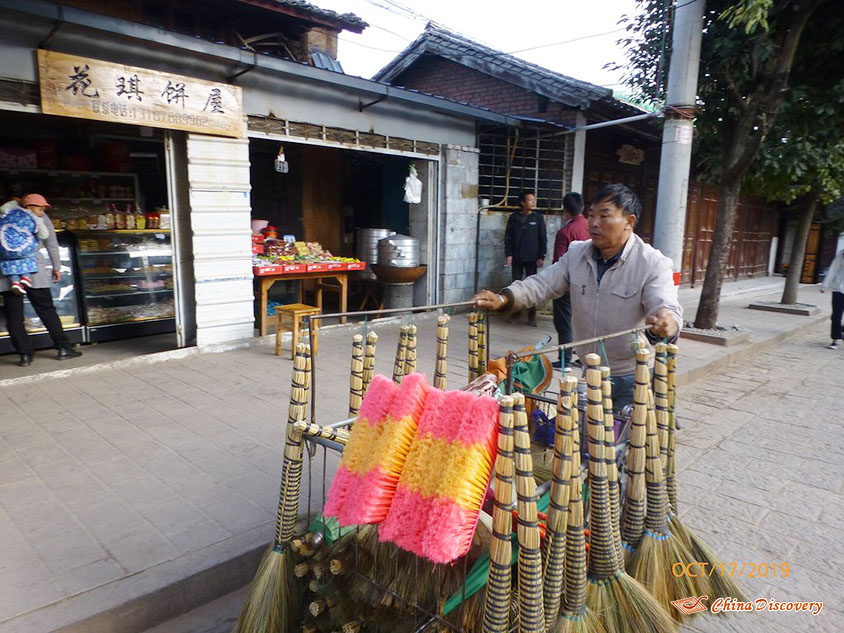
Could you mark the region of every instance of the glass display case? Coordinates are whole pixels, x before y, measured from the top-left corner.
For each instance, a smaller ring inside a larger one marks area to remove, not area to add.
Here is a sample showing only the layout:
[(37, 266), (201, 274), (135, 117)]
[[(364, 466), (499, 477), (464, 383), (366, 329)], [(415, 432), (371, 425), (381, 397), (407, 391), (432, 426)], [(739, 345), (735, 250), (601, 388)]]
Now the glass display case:
[(76, 231), (78, 265), (82, 287), (81, 293), (89, 341), (100, 341), (142, 335), (175, 331), (175, 311), (172, 251), (169, 231), (154, 229), (143, 230)]
[[(74, 263), (71, 249), (67, 242), (67, 236), (59, 233), (58, 237), (62, 276), (60, 281), (51, 285), (53, 301), (63, 327), (71, 342), (77, 343), (84, 341), (83, 328), (80, 322), (80, 310), (74, 271)], [(53, 347), (53, 342), (31, 305), (25, 297), (24, 302), (24, 313), (25, 325), (35, 348)], [(0, 310), (0, 353), (13, 352), (2, 310)], [(48, 267), (50, 260), (46, 248), (41, 248), (41, 254)], [(3, 300), (0, 296), (0, 306)]]

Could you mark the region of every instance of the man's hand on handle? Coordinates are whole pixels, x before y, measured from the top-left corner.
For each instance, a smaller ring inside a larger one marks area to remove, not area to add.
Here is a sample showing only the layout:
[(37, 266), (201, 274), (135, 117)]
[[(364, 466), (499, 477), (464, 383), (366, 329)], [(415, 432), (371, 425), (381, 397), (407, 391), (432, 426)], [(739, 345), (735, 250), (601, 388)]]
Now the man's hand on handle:
[(657, 336), (664, 338), (668, 338), (672, 337), (676, 334), (678, 327), (676, 322), (673, 316), (666, 308), (662, 308), (654, 315), (647, 316), (645, 320), (648, 325), (652, 325), (652, 333)]
[(52, 272), (52, 278), (54, 282), (58, 283), (61, 279), (61, 271), (58, 269), (54, 269)]
[(477, 307), (486, 309), (492, 311), (502, 310), (506, 305), (506, 301), (502, 295), (494, 293), (488, 290), (483, 290), (476, 294), (473, 299)]
[(537, 268), (542, 268), (544, 264), (544, 258), (542, 258), (537, 260)]
[(512, 260), (513, 260), (512, 256), (507, 256), (506, 259), (506, 266), (512, 266)]

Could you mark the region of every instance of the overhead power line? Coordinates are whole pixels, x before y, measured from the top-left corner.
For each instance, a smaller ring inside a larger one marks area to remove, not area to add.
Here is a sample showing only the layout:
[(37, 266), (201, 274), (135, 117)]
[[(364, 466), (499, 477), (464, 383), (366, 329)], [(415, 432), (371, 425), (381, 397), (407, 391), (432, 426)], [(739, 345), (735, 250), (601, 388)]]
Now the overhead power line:
[(562, 45), (584, 40), (608, 35), (626, 30), (625, 26), (610, 31), (583, 36), (568, 40), (546, 44), (531, 47), (508, 52), (507, 54), (513, 54), (546, 48), (555, 46)]

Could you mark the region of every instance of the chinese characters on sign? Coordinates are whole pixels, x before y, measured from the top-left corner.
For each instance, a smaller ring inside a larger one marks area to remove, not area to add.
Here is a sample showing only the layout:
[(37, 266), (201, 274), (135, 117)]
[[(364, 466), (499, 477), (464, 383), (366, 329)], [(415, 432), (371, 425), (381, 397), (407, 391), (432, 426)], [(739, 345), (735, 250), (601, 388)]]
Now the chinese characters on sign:
[(166, 73), (48, 51), (38, 50), (42, 110), (46, 113), (83, 118), (119, 122), (204, 133), (238, 137), (243, 136), (242, 91), (239, 87)]

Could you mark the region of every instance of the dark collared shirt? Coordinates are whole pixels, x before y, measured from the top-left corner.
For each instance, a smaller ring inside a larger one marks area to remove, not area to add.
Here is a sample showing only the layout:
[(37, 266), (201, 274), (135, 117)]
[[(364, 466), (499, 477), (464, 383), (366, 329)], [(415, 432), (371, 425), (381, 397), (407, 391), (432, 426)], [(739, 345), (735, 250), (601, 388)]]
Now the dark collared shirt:
[(604, 260), (599, 249), (593, 247), (593, 257), (596, 261), (597, 273), (597, 284), (599, 288), (604, 273), (612, 267), (620, 258), (625, 247), (623, 247), (613, 256), (608, 260)]

